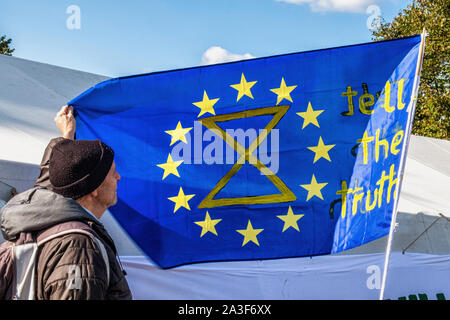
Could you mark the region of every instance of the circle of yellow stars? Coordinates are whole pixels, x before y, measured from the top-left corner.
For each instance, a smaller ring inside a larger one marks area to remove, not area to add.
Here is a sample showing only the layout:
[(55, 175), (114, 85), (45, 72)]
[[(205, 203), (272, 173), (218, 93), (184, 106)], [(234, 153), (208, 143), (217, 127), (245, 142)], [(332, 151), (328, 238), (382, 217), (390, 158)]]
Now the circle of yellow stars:
[[(248, 81), (242, 72), (240, 82), (229, 86), (237, 91), (236, 103), (244, 97), (254, 99), (251, 89), (259, 82), (257, 81)], [(193, 102), (194, 107), (200, 108), (198, 118), (206, 114), (216, 115), (214, 106), (221, 98), (211, 98), (205, 89), (203, 91), (202, 101)], [(259, 246), (258, 236), (265, 230), (261, 228), (254, 228), (249, 218), (245, 229), (238, 229), (235, 231), (243, 236), (242, 248), (250, 242)], [(306, 111), (295, 113), (303, 119), (302, 131), (310, 124), (320, 128), (317, 118), (326, 110), (315, 110), (309, 101)], [(290, 205), (285, 215), (275, 216), (283, 222), (282, 233), (291, 228), (299, 232), (298, 222), (305, 215), (301, 214), (294, 214)], [(193, 222), (201, 228), (200, 239), (208, 232), (218, 237), (216, 226), (223, 219), (212, 219), (209, 212), (207, 210), (203, 220)], [(332, 162), (328, 152), (336, 145), (326, 145), (320, 135), (316, 146), (307, 147), (314, 153), (313, 164), (322, 159)], [(328, 183), (324, 182), (319, 183), (313, 173), (310, 184), (305, 184), (299, 185), (307, 191), (306, 202), (315, 197), (324, 200), (321, 191)], [(287, 85), (283, 76), (279, 87), (270, 89), (277, 97), (276, 105), (278, 105), (284, 100), (293, 102), (291, 95), (292, 91), (297, 88), (297, 85)], [(166, 198), (175, 204), (173, 214), (182, 208), (190, 211), (189, 202), (196, 194), (186, 194), (180, 185), (177, 195)], [(184, 160), (174, 161), (170, 152), (165, 163), (157, 164), (158, 167), (164, 170), (162, 180), (166, 179), (171, 175), (180, 178), (178, 168)], [(186, 135), (193, 127), (183, 127), (179, 120), (175, 128), (164, 132), (171, 136), (170, 146), (179, 141), (187, 144)]]

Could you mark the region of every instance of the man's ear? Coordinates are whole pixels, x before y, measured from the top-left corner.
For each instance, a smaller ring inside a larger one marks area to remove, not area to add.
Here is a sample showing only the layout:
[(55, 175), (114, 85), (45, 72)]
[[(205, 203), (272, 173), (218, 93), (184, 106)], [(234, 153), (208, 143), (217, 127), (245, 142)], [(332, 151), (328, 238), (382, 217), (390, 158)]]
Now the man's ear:
[(98, 196), (98, 189), (96, 189), (90, 193), (91, 196), (95, 198)]

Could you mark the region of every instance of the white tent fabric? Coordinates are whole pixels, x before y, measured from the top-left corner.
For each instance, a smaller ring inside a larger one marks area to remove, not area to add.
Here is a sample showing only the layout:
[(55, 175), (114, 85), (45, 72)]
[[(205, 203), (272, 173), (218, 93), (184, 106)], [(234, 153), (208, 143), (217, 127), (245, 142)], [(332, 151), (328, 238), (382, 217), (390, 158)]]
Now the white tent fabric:
[[(358, 287), (367, 275), (364, 267), (369, 263), (382, 267), (382, 257), (386, 247), (386, 237), (336, 255), (321, 257), (239, 262), (204, 263), (165, 270), (158, 269), (139, 249), (107, 211), (101, 220), (114, 239), (126, 270), (135, 297), (142, 299), (345, 299), (368, 299), (377, 298), (379, 289), (366, 290), (364, 286)], [(398, 252), (404, 249), (442, 214), (450, 217), (450, 141), (412, 136), (409, 149), (399, 205), (398, 225), (393, 244), (394, 257), (391, 261), (385, 297), (393, 299), (408, 293), (420, 293), (431, 288), (448, 295), (439, 285), (447, 283), (437, 276), (449, 271), (450, 240), (450, 225), (447, 219), (441, 218), (402, 255)], [(20, 192), (32, 186), (39, 173), (39, 164), (44, 150), (49, 140), (59, 135), (53, 119), (59, 108), (72, 98), (107, 77), (7, 56), (0, 55), (0, 180), (13, 186)], [(398, 290), (393, 288), (394, 281), (400, 281)], [(409, 283), (407, 275), (416, 281)]]
[[(287, 299), (342, 300), (348, 299), (357, 300), (378, 299), (384, 260), (384, 253), (371, 254), (330, 256), (244, 262), (218, 262), (184, 266), (169, 270), (163, 270), (149, 264), (145, 257), (123, 257), (122, 261), (129, 274), (128, 281), (133, 290), (134, 299), (212, 300), (283, 300)], [(394, 300), (412, 295), (425, 294), (429, 300), (437, 300), (437, 294), (443, 294), (447, 299), (450, 295), (450, 255), (434, 255), (396, 252), (392, 254), (388, 282), (385, 293), (385, 298)]]
[(0, 143), (2, 147), (0, 159), (28, 163), (39, 164), (44, 150), (49, 140), (59, 134), (58, 130), (52, 122), (56, 112), (72, 98), (99, 82), (107, 79), (107, 77), (86, 73), (12, 57), (0, 55)]

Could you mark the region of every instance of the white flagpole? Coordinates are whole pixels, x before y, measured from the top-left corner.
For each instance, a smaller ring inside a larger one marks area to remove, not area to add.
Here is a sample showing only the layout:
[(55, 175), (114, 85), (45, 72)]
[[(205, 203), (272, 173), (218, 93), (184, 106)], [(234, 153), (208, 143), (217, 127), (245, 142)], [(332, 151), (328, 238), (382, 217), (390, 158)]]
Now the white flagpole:
[(388, 268), (391, 249), (392, 245), (393, 235), (396, 224), (398, 205), (403, 177), (404, 166), (406, 161), (406, 155), (409, 144), (412, 126), (418, 94), (419, 84), (425, 46), (426, 30), (423, 28), (416, 69), (413, 86), (410, 102), (407, 109), (408, 115), (404, 145), (403, 143), (399, 168), (397, 178), (397, 183), (395, 191), (397, 198), (394, 204), (387, 244), (381, 287), (380, 291), (379, 300), (383, 300), (386, 282)]

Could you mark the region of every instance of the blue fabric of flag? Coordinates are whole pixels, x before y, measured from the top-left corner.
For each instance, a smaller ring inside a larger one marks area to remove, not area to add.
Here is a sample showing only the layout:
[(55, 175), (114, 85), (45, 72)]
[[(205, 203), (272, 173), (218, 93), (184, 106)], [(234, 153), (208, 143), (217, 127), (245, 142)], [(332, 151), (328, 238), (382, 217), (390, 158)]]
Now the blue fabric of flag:
[(76, 139), (100, 139), (114, 148), (116, 167), (122, 179), (118, 182), (118, 203), (109, 210), (122, 227), (147, 256), (159, 266), (165, 268), (196, 262), (263, 259), (321, 255), (353, 248), (388, 234), (394, 203), (399, 199), (395, 193), (402, 147), (406, 139), (405, 134), (421, 36), (413, 36), (408, 38), (275, 56), (221, 64), (116, 78), (98, 84), (69, 102), (75, 108), (77, 124)]

